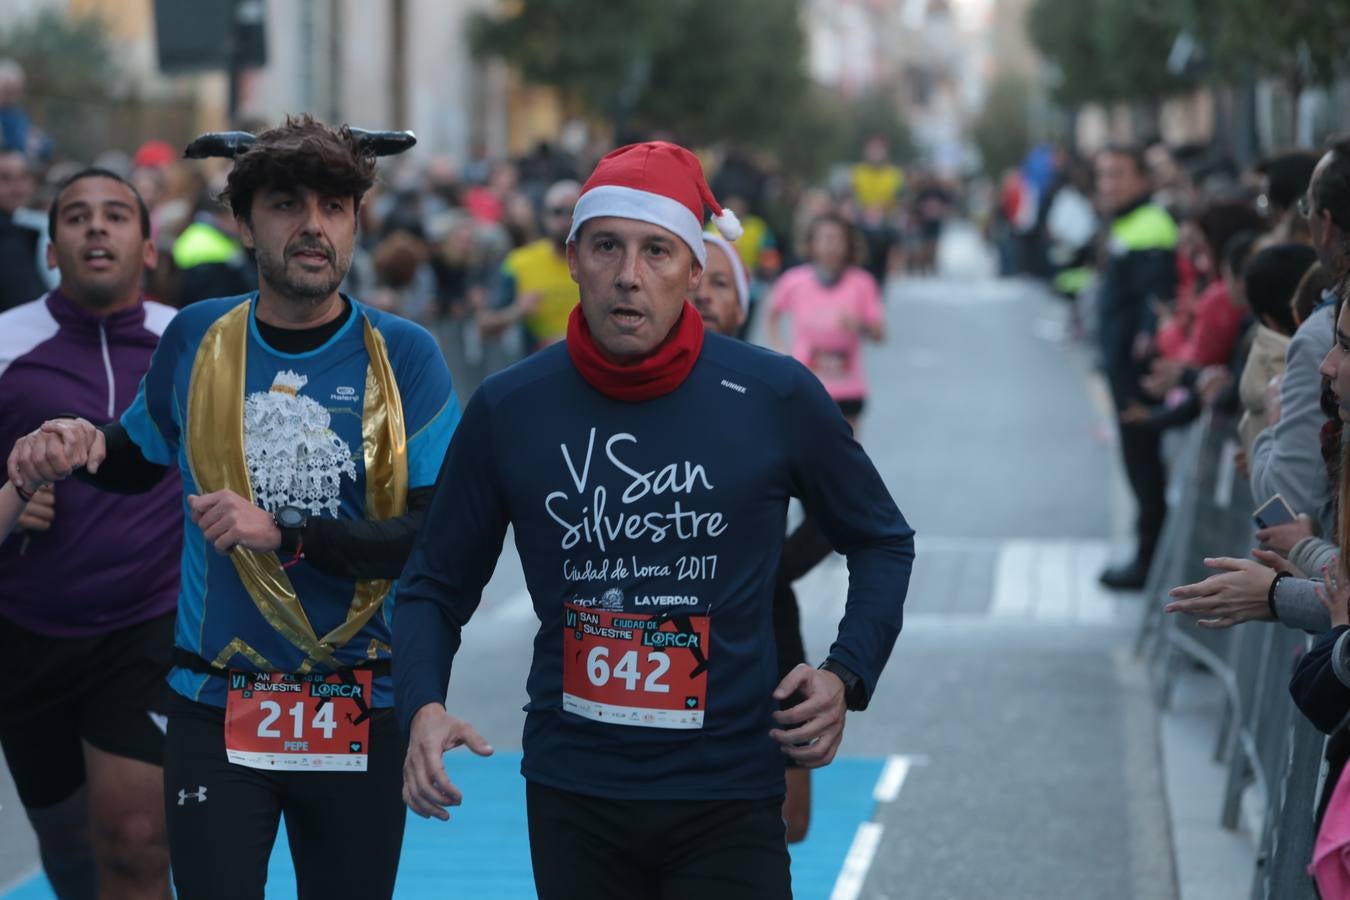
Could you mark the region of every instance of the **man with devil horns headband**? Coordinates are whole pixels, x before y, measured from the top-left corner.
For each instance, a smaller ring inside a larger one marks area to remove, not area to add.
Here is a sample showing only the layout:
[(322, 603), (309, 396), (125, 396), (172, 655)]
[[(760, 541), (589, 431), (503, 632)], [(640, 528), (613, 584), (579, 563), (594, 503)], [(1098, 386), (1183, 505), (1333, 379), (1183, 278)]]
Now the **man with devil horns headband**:
[[(791, 895), (783, 819), (783, 753), (811, 768), (830, 763), (842, 737), (845, 709), (865, 708), (898, 634), (914, 551), (913, 533), (819, 380), (792, 359), (710, 333), (685, 298), (703, 276), (705, 206), (726, 236), (736, 237), (736, 219), (720, 210), (692, 153), (671, 143), (651, 142), (617, 149), (601, 161), (577, 202), (566, 254), (582, 300), (571, 316), (565, 341), (485, 381), (465, 411), (403, 581), (394, 631), (399, 716), (412, 725), (403, 793), (414, 813), (442, 818), (463, 799), (443, 768), (442, 753), (461, 744), (480, 754), (492, 752), (482, 736), (443, 707), (454, 654), (511, 525), (540, 627), (534, 643), (522, 761), (536, 887), (541, 898), (785, 898)], [(849, 557), (850, 587), (838, 637), (820, 670), (803, 664), (777, 679), (771, 612), (788, 497), (799, 496), (830, 542)], [(780, 712), (777, 702), (801, 692), (802, 702)]]
[[(178, 696), (170, 711), (165, 757), (165, 794), (174, 880), (180, 897), (261, 898), (279, 821), (284, 815), (301, 897), (382, 898), (392, 894), (402, 840), (401, 770), (406, 744), (391, 710), (390, 626), (395, 584), (429, 504), (431, 488), (460, 414), (446, 366), (433, 337), (414, 324), (372, 309), (337, 290), (351, 263), (359, 204), (373, 181), (376, 156), (410, 147), (413, 136), (334, 129), (303, 115), (256, 136), (238, 133), (204, 136), (188, 147), (188, 156), (232, 156), (235, 162), (223, 195), (238, 222), (242, 242), (256, 259), (260, 288), (255, 294), (200, 302), (180, 313), (166, 329), (135, 401), (119, 421), (100, 429), (79, 418), (50, 421), (17, 443), (8, 463), (12, 480), (53, 481), (74, 472), (109, 490), (135, 492), (175, 465), (183, 478), (185, 535), (171, 686)], [(332, 848), (350, 845), (354, 823), (360, 827), (360, 865), (335, 865)]]

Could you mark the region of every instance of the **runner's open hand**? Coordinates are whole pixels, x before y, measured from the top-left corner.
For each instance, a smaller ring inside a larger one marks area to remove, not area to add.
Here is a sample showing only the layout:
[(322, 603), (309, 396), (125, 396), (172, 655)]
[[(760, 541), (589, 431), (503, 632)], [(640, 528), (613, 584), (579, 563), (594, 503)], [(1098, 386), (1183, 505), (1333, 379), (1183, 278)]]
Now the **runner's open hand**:
[(801, 702), (785, 710), (775, 712), (774, 717), (778, 724), (789, 727), (770, 730), (770, 736), (780, 744), (782, 751), (806, 768), (823, 767), (832, 761), (842, 738), (846, 712), (845, 686), (837, 675), (803, 664), (798, 665), (787, 674), (773, 693), (774, 700), (781, 702), (800, 692), (804, 698)]
[(237, 545), (257, 552), (270, 552), (280, 548), (281, 534), (271, 514), (231, 491), (222, 490), (203, 495), (189, 495), (188, 501), (193, 521), (218, 552), (224, 554), (231, 552)]
[(451, 716), (439, 703), (429, 703), (418, 710), (413, 719), (404, 770), (403, 800), (412, 811), (423, 818), (435, 817), (443, 821), (450, 819), (447, 807), (462, 805), (462, 794), (449, 779), (443, 760), (444, 752), (465, 745), (478, 756), (490, 756), (493, 752), (491, 745), (466, 722)]

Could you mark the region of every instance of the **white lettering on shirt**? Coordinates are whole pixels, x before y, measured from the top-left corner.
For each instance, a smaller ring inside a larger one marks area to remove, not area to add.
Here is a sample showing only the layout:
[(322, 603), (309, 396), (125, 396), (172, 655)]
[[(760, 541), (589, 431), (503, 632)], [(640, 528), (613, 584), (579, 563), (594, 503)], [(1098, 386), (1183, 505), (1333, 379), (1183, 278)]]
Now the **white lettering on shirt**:
[[(722, 512), (697, 510), (681, 499), (713, 492), (714, 488), (704, 465), (688, 460), (675, 461), (654, 469), (642, 471), (621, 458), (621, 451), (638, 445), (637, 436), (622, 431), (609, 437), (604, 442), (605, 460), (628, 480), (615, 502), (605, 485), (597, 485), (587, 494), (598, 430), (591, 427), (580, 472), (571, 451), (565, 443), (559, 446), (575, 495), (563, 490), (551, 491), (544, 499), (545, 512), (563, 529), (561, 548), (569, 551), (583, 542), (604, 551), (620, 539), (660, 543), (672, 534), (678, 541), (721, 536), (728, 527)], [(640, 513), (629, 511), (626, 507), (648, 498), (668, 496), (675, 497), (668, 510)]]

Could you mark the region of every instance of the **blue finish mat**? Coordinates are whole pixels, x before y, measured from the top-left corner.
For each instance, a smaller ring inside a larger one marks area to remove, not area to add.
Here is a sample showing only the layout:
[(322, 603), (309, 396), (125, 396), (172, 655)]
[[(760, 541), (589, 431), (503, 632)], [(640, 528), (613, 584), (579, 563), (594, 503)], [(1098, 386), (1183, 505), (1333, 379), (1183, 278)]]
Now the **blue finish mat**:
[[(534, 898), (525, 815), (524, 782), (519, 773), (520, 754), (500, 752), (484, 760), (461, 753), (453, 757), (451, 772), (467, 801), (447, 823), (409, 815), (395, 896), (399, 900), (454, 896), (523, 900)], [(886, 760), (879, 758), (841, 758), (813, 775), (813, 820), (808, 840), (792, 848), (792, 874), (795, 900), (827, 900), (860, 823), (871, 820), (874, 810), (873, 790)], [(295, 899), (294, 874), (283, 833), (278, 838), (269, 867), (267, 897), (277, 900)], [(55, 900), (44, 878), (39, 875), (2, 896), (6, 900)]]

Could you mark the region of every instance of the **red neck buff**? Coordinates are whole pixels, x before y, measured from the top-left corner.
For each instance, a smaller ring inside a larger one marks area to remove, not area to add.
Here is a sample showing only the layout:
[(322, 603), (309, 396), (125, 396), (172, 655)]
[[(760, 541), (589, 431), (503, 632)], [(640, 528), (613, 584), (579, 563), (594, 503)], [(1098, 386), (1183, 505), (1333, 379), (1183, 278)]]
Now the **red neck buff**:
[(642, 402), (673, 392), (688, 376), (699, 356), (704, 336), (704, 325), (697, 311), (686, 301), (679, 319), (665, 340), (649, 354), (633, 363), (618, 364), (604, 357), (595, 342), (579, 305), (574, 308), (569, 318), (566, 343), (569, 354), (577, 370), (592, 387), (611, 398), (627, 402)]

